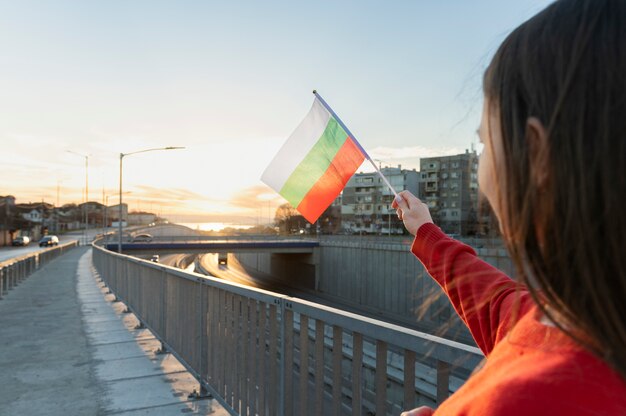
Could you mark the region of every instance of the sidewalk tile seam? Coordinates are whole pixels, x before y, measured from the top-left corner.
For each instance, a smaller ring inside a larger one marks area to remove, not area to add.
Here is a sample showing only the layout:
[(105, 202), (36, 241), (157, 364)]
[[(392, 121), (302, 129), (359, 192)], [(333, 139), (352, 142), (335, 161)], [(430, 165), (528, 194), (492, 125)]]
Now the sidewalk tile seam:
[[(137, 339), (132, 339), (134, 340), (124, 341), (119, 341), (107, 343), (90, 344), (88, 345), (96, 347), (101, 346), (106, 346), (120, 344), (134, 343), (136, 344), (137, 343)], [(154, 338), (142, 338), (140, 339), (141, 341), (151, 339), (157, 339), (153, 337)]]
[[(157, 374), (153, 374), (138, 376), (106, 380), (100, 380), (105, 384), (111, 384), (128, 381), (144, 379), (156, 377), (160, 377), (178, 374), (186, 374), (189, 372), (185, 369), (186, 370), (179, 370), (167, 372), (165, 371)], [(111, 360), (107, 360), (107, 362), (109, 361)]]
[(106, 359), (107, 362), (120, 361), (122, 361), (131, 359), (144, 358), (148, 358), (152, 363), (154, 359), (147, 354), (141, 354), (143, 355), (124, 356), (126, 357), (116, 358), (110, 358)]
[(211, 398), (197, 399), (187, 399), (183, 401), (179, 401), (171, 403), (167, 403), (159, 405), (149, 406), (119, 411), (112, 411), (106, 413), (109, 415), (122, 415), (128, 413), (132, 413), (144, 410), (157, 409), (165, 407), (170, 407), (192, 403), (197, 403), (202, 404), (202, 402), (210, 402), (216, 399)]

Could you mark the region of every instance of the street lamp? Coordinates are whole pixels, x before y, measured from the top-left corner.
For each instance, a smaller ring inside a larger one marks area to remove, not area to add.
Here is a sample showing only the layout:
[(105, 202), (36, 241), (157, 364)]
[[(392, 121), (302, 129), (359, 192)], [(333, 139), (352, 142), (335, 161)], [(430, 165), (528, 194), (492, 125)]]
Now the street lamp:
[(168, 147), (147, 149), (128, 153), (120, 153), (119, 178), (119, 208), (118, 231), (119, 235), (118, 242), (118, 251), (121, 255), (122, 251), (122, 218), (123, 214), (122, 205), (122, 192), (123, 184), (122, 180), (123, 176), (123, 158), (126, 156), (147, 152), (153, 151), (168, 150), (172, 150), (185, 149), (185, 147), (173, 147)]
[(87, 240), (88, 218), (88, 201), (89, 197), (88, 188), (88, 163), (89, 155), (85, 155), (75, 152), (71, 150), (67, 150), (67, 152), (76, 155), (80, 156), (85, 158), (85, 170), (86, 174), (85, 179), (85, 204), (84, 208), (85, 212), (84, 218), (85, 222), (84, 239), (84, 243), (87, 244)]

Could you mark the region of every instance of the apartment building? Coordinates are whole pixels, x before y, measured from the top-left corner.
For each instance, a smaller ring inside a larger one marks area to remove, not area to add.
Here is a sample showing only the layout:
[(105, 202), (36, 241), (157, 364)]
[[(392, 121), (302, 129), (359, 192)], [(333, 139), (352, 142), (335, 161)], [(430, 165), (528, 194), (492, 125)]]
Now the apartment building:
[(428, 205), (434, 221), (447, 233), (457, 235), (468, 235), (477, 233), (478, 222), (478, 156), (475, 151), (466, 150), (465, 153), (447, 156), (424, 158), (420, 160), (420, 179), (423, 184), (423, 191), (422, 198)]
[[(341, 196), (334, 203), (341, 206), (342, 228), (345, 233), (388, 234), (401, 234), (405, 231), (402, 222), (397, 218), (396, 211), (391, 206), (394, 196), (391, 191), (376, 172), (358, 172), (350, 179), (343, 191)], [(389, 181), (396, 192), (408, 190), (415, 194), (419, 194), (420, 174), (415, 169), (411, 170), (404, 169), (399, 165), (395, 167), (384, 167), (380, 169), (382, 173)]]

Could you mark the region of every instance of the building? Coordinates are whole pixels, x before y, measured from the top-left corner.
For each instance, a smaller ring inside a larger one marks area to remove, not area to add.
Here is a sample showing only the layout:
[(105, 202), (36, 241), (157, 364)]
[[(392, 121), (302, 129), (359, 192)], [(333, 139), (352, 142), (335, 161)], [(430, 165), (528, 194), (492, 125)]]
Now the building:
[(155, 222), (157, 218), (156, 214), (145, 212), (132, 212), (128, 214), (128, 225), (147, 225)]
[(13, 218), (13, 228), (17, 233), (18, 229), (22, 235), (27, 235), (33, 240), (37, 240), (47, 233), (49, 227), (52, 221), (53, 205), (43, 202), (34, 202), (15, 204), (15, 211), (16, 215)]
[(12, 217), (15, 210), (15, 197), (11, 195), (6, 196), (0, 196), (0, 246), (7, 245), (11, 244), (13, 237), (11, 230), (13, 229), (13, 219)]
[[(105, 212), (106, 222), (110, 225), (112, 221), (119, 221), (120, 213), (120, 204), (110, 206), (106, 207)], [(121, 204), (122, 212), (122, 221), (127, 223), (128, 217), (128, 206), (125, 202)]]
[(42, 210), (34, 209), (30, 209), (32, 210), (22, 213), (22, 217), (27, 221), (34, 223), (39, 223), (40, 225), (43, 221), (44, 215), (44, 211)]
[(79, 204), (78, 208), (81, 214), (81, 222), (85, 223), (86, 219), (90, 227), (95, 227), (102, 226), (104, 219), (105, 205), (98, 202), (92, 201), (87, 202)]
[[(365, 173), (359, 172), (352, 176), (346, 185), (341, 196), (335, 203), (341, 204), (342, 224), (343, 231), (349, 233), (390, 234), (401, 234), (405, 231), (403, 224), (397, 217), (395, 209), (391, 205), (395, 196), (376, 172)], [(417, 195), (419, 191), (420, 174), (415, 169), (411, 170), (403, 169), (399, 164), (398, 167), (385, 167), (380, 169), (382, 174), (386, 177), (396, 192), (407, 190)]]
[(422, 193), (424, 202), (428, 205), (433, 219), (446, 233), (458, 235), (471, 235), (477, 233), (478, 221), (478, 156), (475, 151), (467, 151), (462, 154), (447, 156), (424, 158), (420, 160), (420, 168), (421, 180), (423, 184)]

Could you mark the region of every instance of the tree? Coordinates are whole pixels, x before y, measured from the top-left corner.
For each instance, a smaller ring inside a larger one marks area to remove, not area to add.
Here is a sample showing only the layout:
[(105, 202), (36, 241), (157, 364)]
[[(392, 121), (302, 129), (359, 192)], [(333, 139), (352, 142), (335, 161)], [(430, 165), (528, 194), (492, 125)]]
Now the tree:
[(321, 215), (317, 222), (319, 226), (320, 232), (323, 234), (334, 234), (338, 233), (341, 228), (342, 219), (341, 214), (341, 206), (335, 205), (330, 205)]
[(292, 206), (288, 202), (279, 206), (276, 211), (275, 218), (275, 225), (279, 228), (281, 233), (286, 234), (299, 233), (300, 230), (304, 228), (307, 222), (301, 214)]

